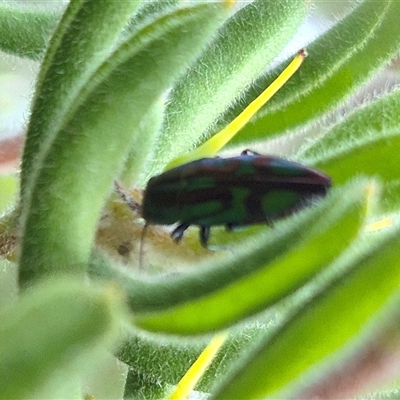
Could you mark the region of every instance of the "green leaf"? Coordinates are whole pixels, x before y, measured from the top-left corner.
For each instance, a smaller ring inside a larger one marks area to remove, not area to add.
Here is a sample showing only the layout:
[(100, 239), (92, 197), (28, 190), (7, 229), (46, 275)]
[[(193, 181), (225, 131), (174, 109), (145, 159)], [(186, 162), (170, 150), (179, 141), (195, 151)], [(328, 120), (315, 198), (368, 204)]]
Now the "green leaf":
[(0, 214), (8, 206), (12, 204), (12, 201), (15, 196), (17, 192), (18, 186), (17, 178), (12, 175), (0, 175)]
[[(238, 136), (232, 141), (232, 145), (242, 145), (250, 141), (261, 140), (281, 132), (286, 132), (296, 127), (310, 122), (332, 110), (352, 94), (356, 89), (369, 80), (371, 76), (391, 60), (399, 52), (400, 32), (398, 28), (398, 16), (400, 12), (400, 2), (387, 0), (377, 2), (373, 0), (368, 0), (361, 3), (356, 9), (327, 32), (307, 46), (309, 56), (300, 70), (276, 96), (258, 113), (256, 121), (245, 126)], [(256, 82), (256, 93), (252, 92), (247, 104), (274, 79), (269, 75)], [(274, 78), (278, 72), (274, 72)]]
[(382, 213), (399, 212), (400, 210), (400, 180), (394, 180), (385, 184), (382, 191), (382, 200), (380, 204), (381, 211)]
[(83, 271), (88, 261), (100, 212), (113, 180), (121, 169), (123, 160), (127, 157), (130, 149), (134, 148), (140, 154), (144, 141), (135, 135), (145, 115), (164, 92), (187, 66), (213, 32), (227, 11), (227, 3), (197, 3), (162, 16), (145, 27), (135, 35), (119, 46), (88, 83), (71, 110), (69, 122), (52, 138), (50, 148), (48, 143), (41, 143), (42, 157), (35, 162), (36, 178), (31, 176), (32, 196), (23, 193), (25, 206), (22, 217), (24, 226), (20, 266), (20, 280), (25, 283), (31, 279), (55, 269), (62, 270)]
[(53, 12), (22, 8), (0, 4), (0, 47), (1, 51), (17, 56), (27, 58), (34, 60), (39, 60), (42, 56), (48, 41), (53, 30), (55, 29), (60, 18), (59, 14)]
[[(0, 5), (0, 47), (1, 51), (17, 56), (34, 60), (40, 60), (44, 54), (47, 44), (50, 39), (52, 34), (60, 20), (61, 16), (58, 10), (54, 11), (31, 9), (5, 5)], [(137, 13), (130, 19), (128, 25), (122, 34), (123, 37), (126, 37), (135, 30), (150, 17), (154, 14), (159, 14), (179, 4), (179, 0), (160, 0), (141, 3), (137, 1), (131, 4), (138, 7)]]
[[(390, 298), (387, 304), (378, 311), (371, 321), (365, 324), (355, 340), (351, 340), (335, 357), (333, 362), (328, 361), (322, 365), (317, 374), (312, 371), (303, 375), (301, 382), (296, 383), (293, 388), (289, 389), (289, 398), (334, 398), (381, 399), (388, 398), (397, 399), (392, 390), (398, 385), (399, 367), (396, 361), (399, 348), (400, 339), (399, 332), (400, 320), (399, 305), (400, 297), (398, 291)], [(386, 388), (391, 387), (391, 391), (382, 391), (378, 393), (367, 393), (372, 388)], [(321, 379), (321, 372), (324, 377)], [(392, 397), (387, 396), (391, 393)], [(340, 369), (337, 368), (340, 363)], [(367, 396), (359, 396), (368, 394)]]
[(399, 398), (400, 396), (400, 389), (396, 388), (391, 389), (383, 390), (369, 394), (368, 397), (361, 397), (362, 400), (368, 400), (366, 399), (373, 400), (395, 400)]
[[(165, 392), (170, 385), (176, 385), (210, 341), (208, 337), (173, 340), (175, 338), (158, 340), (154, 336), (140, 332), (131, 337), (119, 350), (117, 354), (122, 361), (130, 366), (127, 384), (128, 395), (134, 398), (149, 398), (156, 393)], [(248, 349), (249, 345), (260, 337), (266, 330), (262, 320), (237, 331), (232, 332), (201, 380), (196, 389), (205, 392), (210, 392), (216, 378), (225, 374), (230, 366), (237, 358), (239, 353)], [(154, 365), (157, 365), (157, 376), (154, 375)]]
[(104, 353), (96, 365), (96, 370), (88, 376), (85, 377), (85, 387), (87, 393), (97, 399), (123, 399), (124, 392), (128, 370), (128, 366), (120, 361), (108, 352), (104, 352)]
[(2, 258), (0, 258), (0, 268), (1, 272), (0, 277), (0, 309), (5, 306), (15, 301), (18, 297), (19, 290), (18, 285), (18, 269), (16, 264)]
[(37, 165), (42, 162), (53, 142), (56, 132), (64, 125), (68, 109), (76, 102), (79, 92), (85, 85), (91, 75), (107, 57), (131, 14), (139, 6), (139, 1), (133, 0), (118, 2), (111, 0), (95, 1), (72, 0), (69, 4), (50, 42), (38, 76), (32, 110), (22, 162), (21, 185), (23, 195), (23, 207), (26, 202), (30, 191), (28, 185), (32, 187), (37, 171)]
[(64, 276), (39, 285), (31, 289), (16, 303), (2, 311), (0, 331), (0, 371), (2, 378), (0, 398), (29, 398), (33, 390), (38, 390), (46, 384), (50, 376), (56, 370), (66, 378), (72, 374), (68, 370), (82, 373), (86, 369), (95, 365), (99, 352), (113, 346), (120, 333), (123, 312), (122, 300), (113, 287), (91, 286)]
[(311, 278), (340, 253), (357, 234), (363, 219), (363, 213), (366, 183), (361, 181), (339, 189), (317, 207), (307, 210), (276, 226), (272, 231), (267, 231), (246, 242), (230, 257), (215, 260), (196, 267), (195, 271), (182, 276), (158, 279), (148, 282), (141, 281), (130, 276), (125, 272), (99, 265), (90, 267), (93, 274), (102, 276), (107, 279), (115, 279), (126, 288), (129, 298), (129, 303), (134, 315), (134, 323), (146, 330), (179, 334), (194, 334), (222, 328), (260, 311), (291, 293), (306, 281)]
[(257, 0), (247, 4), (229, 19), (220, 30), (217, 38), (208, 47), (177, 84), (170, 95), (170, 100), (167, 106), (164, 131), (158, 142), (154, 157), (153, 169), (159, 171), (173, 158), (193, 148), (193, 144), (199, 141), (200, 137), (210, 128), (220, 114), (239, 96), (243, 89), (247, 85), (261, 73), (272, 59), (276, 56), (291, 38), (300, 24), (304, 20), (306, 12), (306, 3), (302, 0), (269, 1), (263, 0)]
[(135, 133), (137, 139), (126, 160), (119, 180), (125, 187), (144, 186), (149, 178), (149, 174), (147, 172), (148, 166), (148, 161), (154, 150), (154, 143), (162, 128), (165, 107), (164, 98), (162, 97), (158, 100), (154, 104), (143, 118)]
[[(187, 341), (169, 341), (165, 340), (159, 341), (154, 338), (148, 337), (141, 333), (129, 338), (129, 342), (124, 343), (117, 354), (118, 358), (127, 364), (131, 366), (127, 381), (125, 396), (128, 395), (132, 398), (155, 398), (165, 391), (168, 385), (177, 384), (188, 369), (192, 365), (207, 343), (205, 340), (199, 342)], [(154, 374), (154, 365), (157, 365), (158, 371), (156, 377)]]
[(379, 329), (381, 320), (373, 318), (388, 306), (394, 294), (399, 295), (400, 273), (398, 266), (398, 255), (400, 226), (397, 220), (395, 226), (382, 235), (365, 236), (334, 262), (330, 269), (334, 272), (332, 278), (314, 290), (314, 296), (308, 301), (300, 303), (298, 312), (271, 335), (263, 340), (244, 360), (240, 360), (235, 370), (212, 398), (219, 399), (229, 399), (234, 398), (249, 399), (265, 397), (285, 397), (284, 393), (279, 396), (276, 392), (289, 389), (291, 385), (307, 377), (315, 379), (321, 374), (321, 361), (334, 362), (333, 355), (348, 345), (354, 349), (354, 339), (368, 329), (367, 323), (373, 323), (375, 329)]
[(400, 167), (400, 158), (395, 156), (400, 150), (400, 117), (398, 112), (400, 105), (400, 92), (396, 91), (358, 110), (336, 126), (323, 137), (298, 156), (304, 163), (312, 163), (331, 176), (335, 184), (341, 184), (357, 174), (377, 175), (385, 181), (397, 180)]
[(125, 37), (133, 33), (137, 30), (141, 28), (143, 24), (146, 24), (149, 19), (154, 18), (154, 16), (159, 15), (172, 10), (180, 6), (180, 0), (153, 0), (142, 2), (136, 13), (132, 17), (129, 22), (125, 30), (122, 34), (122, 37)]
[[(256, 248), (244, 251), (222, 261), (202, 273), (194, 274), (170, 284), (158, 285), (153, 288), (152, 307), (148, 304), (148, 310), (136, 307), (135, 290), (130, 290), (129, 302), (134, 314), (134, 323), (143, 329), (178, 334), (193, 334), (220, 329), (263, 310), (294, 291), (332, 261), (349, 243), (358, 234), (363, 218), (365, 186), (358, 184), (339, 190), (329, 200), (307, 213), (308, 219), (304, 221), (293, 218), (290, 228), (283, 235), (276, 231), (269, 235), (268, 240), (259, 240)], [(279, 254), (284, 249), (288, 252)], [(303, 232), (306, 225), (307, 231)]]

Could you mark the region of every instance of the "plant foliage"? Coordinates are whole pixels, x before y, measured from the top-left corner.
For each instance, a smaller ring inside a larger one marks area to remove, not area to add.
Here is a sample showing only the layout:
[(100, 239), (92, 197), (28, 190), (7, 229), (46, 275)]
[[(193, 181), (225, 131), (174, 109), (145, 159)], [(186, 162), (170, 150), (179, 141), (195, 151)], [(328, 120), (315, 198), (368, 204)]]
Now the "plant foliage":
[[(3, 257), (0, 300), (0, 398), (65, 397), (165, 398), (198, 356), (212, 334), (223, 329), (230, 335), (196, 388), (214, 399), (295, 398), (348, 398), (374, 392), (375, 397), (398, 392), (381, 388), (399, 378), (400, 338), (400, 242), (399, 198), (400, 98), (398, 89), (343, 112), (351, 97), (398, 54), (400, 2), (392, 0), (364, 0), (307, 47), (309, 55), (302, 68), (234, 139), (231, 147), (278, 138), (289, 147), (302, 134), (301, 146), (289, 157), (317, 167), (332, 177), (334, 187), (325, 200), (276, 224), (273, 228), (259, 226), (228, 234), (216, 228), (212, 238), (223, 250), (211, 252), (200, 249), (194, 231), (177, 247), (164, 228), (150, 226), (144, 246), (144, 270), (139, 269), (139, 246), (143, 221), (111, 191), (115, 178), (139, 197), (149, 177), (161, 171), (169, 161), (204, 142), (245, 108), (282, 71), (283, 63), (267, 71), (268, 64), (280, 54), (308, 15), (307, 4), (302, 0), (258, 0), (235, 4), (231, 1), (155, 1), (71, 0), (63, 13), (0, 4), (0, 48), (3, 52), (42, 63), (35, 84), (22, 161), (19, 202), (0, 219), (0, 252)], [(327, 118), (339, 109), (343, 115), (330, 125)], [(0, 180), (2, 189), (16, 184), (9, 177)], [(103, 360), (113, 367), (114, 374), (98, 366)]]

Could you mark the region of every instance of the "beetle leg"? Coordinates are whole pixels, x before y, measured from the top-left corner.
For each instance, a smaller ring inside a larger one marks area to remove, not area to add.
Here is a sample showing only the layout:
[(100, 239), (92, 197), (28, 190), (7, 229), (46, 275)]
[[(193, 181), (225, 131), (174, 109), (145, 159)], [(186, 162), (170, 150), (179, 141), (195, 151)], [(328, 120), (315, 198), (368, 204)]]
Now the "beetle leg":
[(268, 227), (273, 228), (274, 226), (274, 221), (268, 218), (265, 218), (265, 221)]
[(234, 230), (236, 226), (235, 225), (231, 223), (228, 223), (225, 225), (226, 231), (230, 232)]
[(179, 243), (181, 240), (185, 231), (189, 228), (190, 224), (186, 223), (182, 223), (173, 230), (170, 236), (176, 243)]
[(210, 227), (208, 226), (200, 226), (200, 242), (203, 247), (207, 249), (208, 247), (208, 241), (210, 234)]
[(249, 149), (246, 149), (241, 152), (242, 157), (243, 155), (248, 156), (261, 156), (261, 154), (257, 152), (253, 151)]

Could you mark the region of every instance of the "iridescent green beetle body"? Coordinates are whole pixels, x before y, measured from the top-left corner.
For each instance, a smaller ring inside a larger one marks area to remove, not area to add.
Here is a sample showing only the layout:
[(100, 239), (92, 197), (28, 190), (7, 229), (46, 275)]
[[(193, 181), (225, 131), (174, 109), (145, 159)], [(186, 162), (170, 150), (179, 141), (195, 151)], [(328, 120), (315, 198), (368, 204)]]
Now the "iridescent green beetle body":
[(262, 155), (245, 151), (240, 156), (225, 158), (204, 158), (176, 167), (150, 179), (146, 188), (141, 209), (141, 213), (147, 224), (168, 225), (178, 223), (178, 227), (172, 232), (173, 239), (179, 241), (190, 224), (200, 226), (200, 241), (206, 248), (211, 226), (224, 225), (229, 229), (259, 223), (270, 223), (276, 220), (290, 215), (313, 202), (314, 198), (325, 196), (331, 184), (331, 179), (323, 173), (300, 164), (276, 157)]
[[(171, 161), (167, 167), (167, 171), (150, 179), (145, 190), (142, 205), (138, 204), (116, 184), (116, 189), (134, 211), (138, 211), (146, 221), (146, 225), (153, 224), (167, 225), (178, 223), (171, 235), (176, 242), (180, 241), (186, 229), (191, 225), (200, 226), (200, 241), (206, 248), (211, 226), (224, 225), (229, 229), (259, 223), (269, 223), (292, 214), (301, 208), (313, 202), (314, 197), (323, 197), (327, 192), (331, 184), (331, 179), (323, 173), (300, 164), (270, 156), (265, 156), (247, 151), (236, 157), (224, 158), (204, 158), (218, 153), (256, 113), (287, 81), (298, 69), (307, 55), (306, 50), (302, 49), (276, 79), (227, 126), (196, 149)], [(142, 244), (146, 230), (143, 229)]]

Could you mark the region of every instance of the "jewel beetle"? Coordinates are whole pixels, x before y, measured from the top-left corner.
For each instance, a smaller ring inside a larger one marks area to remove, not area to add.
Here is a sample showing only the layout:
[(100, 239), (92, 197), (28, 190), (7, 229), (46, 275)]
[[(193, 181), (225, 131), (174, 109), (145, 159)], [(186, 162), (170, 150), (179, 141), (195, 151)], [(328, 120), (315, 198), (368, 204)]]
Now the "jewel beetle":
[(168, 164), (166, 171), (150, 179), (147, 184), (141, 206), (137, 203), (115, 182), (116, 190), (133, 210), (139, 213), (146, 221), (142, 236), (142, 244), (147, 225), (154, 224), (165, 225), (178, 224), (171, 235), (176, 242), (180, 241), (190, 225), (200, 226), (200, 241), (203, 246), (207, 247), (211, 227), (224, 224), (229, 230), (237, 227), (260, 223), (270, 224), (274, 221), (290, 215), (302, 208), (313, 203), (315, 198), (326, 196), (331, 184), (331, 178), (321, 172), (298, 163), (276, 157), (263, 155), (246, 150), (240, 156), (224, 158), (216, 157), (208, 158), (209, 155), (216, 154), (284, 84), (297, 71), (307, 54), (303, 48), (279, 76), (225, 128), (213, 136), (200, 147)]
[(313, 203), (315, 199), (326, 195), (331, 185), (331, 178), (319, 171), (295, 162), (276, 157), (263, 155), (245, 150), (240, 156), (224, 158), (204, 158), (180, 165), (150, 179), (145, 190), (140, 212), (147, 224), (169, 225), (179, 223), (170, 236), (177, 242), (181, 240), (186, 229), (192, 225), (200, 226), (200, 242), (206, 248), (212, 226), (225, 225), (227, 229), (260, 223), (270, 224), (274, 221), (290, 215), (302, 208)]

